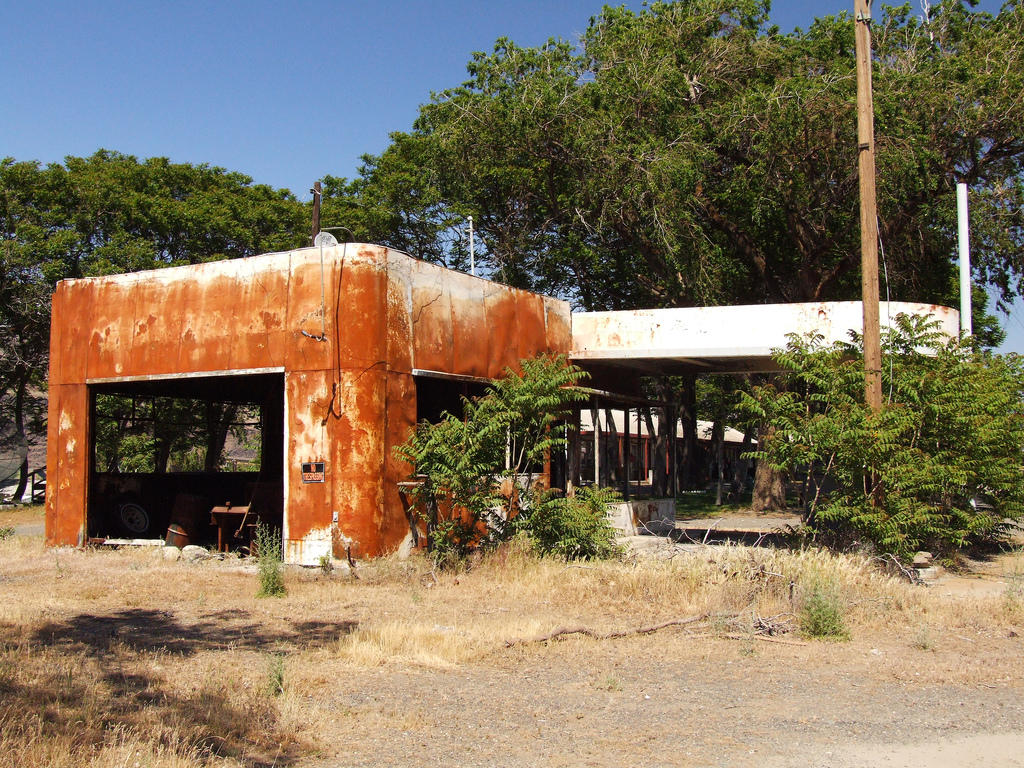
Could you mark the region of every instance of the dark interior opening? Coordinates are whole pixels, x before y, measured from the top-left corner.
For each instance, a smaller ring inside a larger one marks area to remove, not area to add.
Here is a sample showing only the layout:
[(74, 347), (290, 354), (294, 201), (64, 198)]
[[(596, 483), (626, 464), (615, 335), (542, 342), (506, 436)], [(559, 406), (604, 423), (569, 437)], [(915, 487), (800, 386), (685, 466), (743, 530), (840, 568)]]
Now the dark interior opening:
[(425, 420), (431, 423), (438, 423), (446, 411), (460, 419), (464, 416), (463, 398), (470, 399), (484, 395), (487, 389), (487, 383), (460, 379), (418, 375), (414, 377), (416, 387), (417, 409), (417, 423)]
[[(164, 539), (207, 546), (220, 544), (224, 548), (248, 546), (254, 524), (261, 521), (281, 530), (283, 521), (284, 383), (283, 374), (254, 374), (246, 375), (132, 381), (90, 385), (92, 470), (90, 475), (87, 526), (89, 538)], [(217, 519), (211, 514), (217, 507), (231, 509)]]

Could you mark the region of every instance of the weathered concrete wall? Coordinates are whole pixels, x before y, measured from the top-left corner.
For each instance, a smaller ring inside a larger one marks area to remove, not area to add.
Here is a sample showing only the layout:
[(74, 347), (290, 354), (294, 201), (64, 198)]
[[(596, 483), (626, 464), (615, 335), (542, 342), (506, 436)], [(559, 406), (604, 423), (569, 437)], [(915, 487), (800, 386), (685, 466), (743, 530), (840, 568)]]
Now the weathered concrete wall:
[[(48, 460), (47, 543), (78, 544), (84, 537), (89, 466), (89, 383), (239, 372), (281, 372), (285, 381), (284, 537), (286, 561), (313, 563), (324, 553), (342, 555), (349, 545), (357, 556), (375, 556), (395, 548), (409, 531), (397, 485), (408, 471), (392, 454), (416, 421), (414, 369), (493, 378), (523, 357), (545, 351), (568, 352), (572, 340), (568, 304), (434, 266), (382, 247), (352, 244), (324, 250), (325, 313), (321, 308), (321, 251), (313, 248), (246, 259), (59, 283), (53, 299)], [(325, 483), (302, 484), (299, 468), (302, 461), (326, 461)], [(326, 340), (314, 339), (325, 327)]]
[(622, 536), (635, 536), (642, 533), (666, 534), (674, 528), (676, 513), (676, 499), (666, 498), (664, 499), (644, 499), (616, 502), (608, 505), (607, 517), (612, 527)]

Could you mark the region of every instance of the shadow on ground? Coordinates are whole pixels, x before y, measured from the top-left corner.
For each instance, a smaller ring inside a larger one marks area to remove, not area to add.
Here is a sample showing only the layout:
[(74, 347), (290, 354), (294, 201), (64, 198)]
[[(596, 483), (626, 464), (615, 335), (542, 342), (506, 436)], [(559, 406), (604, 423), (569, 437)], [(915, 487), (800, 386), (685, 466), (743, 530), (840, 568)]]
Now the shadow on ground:
[(157, 650), (188, 656), (204, 651), (238, 649), (285, 653), (292, 650), (321, 646), (353, 631), (358, 626), (355, 621), (332, 622), (305, 621), (288, 623), (282, 628), (271, 628), (264, 623), (255, 621), (246, 610), (226, 610), (204, 614), (198, 621), (185, 623), (178, 620), (172, 612), (149, 609), (127, 609), (107, 614), (79, 614), (59, 622), (50, 622), (38, 628), (32, 635), (32, 642), (43, 647), (55, 646), (76, 648), (91, 653), (107, 651), (113, 642), (140, 652)]
[[(307, 750), (291, 734), (281, 733), (271, 680), (276, 660), (294, 650), (320, 646), (356, 629), (356, 622), (285, 621), (274, 627), (255, 621), (246, 610), (209, 612), (196, 621), (180, 622), (171, 611), (128, 609), (106, 614), (80, 614), (30, 630), (11, 624), (0, 624), (0, 720), (15, 763), (31, 762), (31, 750), (41, 743), (61, 745), (61, 749), (85, 762), (129, 733), (151, 746), (203, 762), (208, 756), (232, 757), (252, 768), (293, 764)], [(190, 658), (206, 651), (241, 649), (266, 653), (266, 669), (255, 687), (213, 675), (191, 687), (170, 684), (162, 669), (166, 656)]]

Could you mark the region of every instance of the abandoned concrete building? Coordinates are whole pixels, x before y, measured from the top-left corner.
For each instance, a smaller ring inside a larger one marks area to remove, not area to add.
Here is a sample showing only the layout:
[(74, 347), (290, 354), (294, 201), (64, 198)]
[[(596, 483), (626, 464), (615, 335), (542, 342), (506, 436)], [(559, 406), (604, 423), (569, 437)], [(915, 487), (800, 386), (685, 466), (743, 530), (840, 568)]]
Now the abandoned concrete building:
[[(138, 273), (62, 281), (53, 295), (47, 457), (46, 544), (75, 545), (109, 537), (162, 538), (181, 521), (193, 540), (227, 549), (237, 534), (259, 519), (281, 530), (285, 562), (315, 564), (323, 555), (367, 557), (386, 554), (423, 532), (401, 489), (410, 469), (392, 454), (418, 421), (459, 409), (460, 397), (483, 393), (486, 383), (523, 358), (545, 352), (566, 353), (591, 374), (592, 399), (579, 409), (590, 413), (560, 462), (551, 461), (552, 482), (561, 487), (590, 482), (621, 484), (628, 499), (631, 479), (640, 477), (641, 428), (630, 434), (643, 401), (638, 382), (647, 373), (768, 371), (772, 348), (785, 345), (785, 333), (822, 332), (828, 342), (860, 328), (860, 302), (572, 314), (568, 302), (512, 288), (421, 261), (383, 246), (348, 244)], [(957, 313), (944, 307), (892, 303), (888, 311), (935, 314), (946, 333), (956, 333)], [(226, 441), (252, 444), (243, 465), (222, 461)], [(625, 439), (600, 442), (617, 408)], [(187, 451), (175, 452), (175, 435), (192, 434)], [(582, 447), (615, 444), (602, 463), (601, 452)]]

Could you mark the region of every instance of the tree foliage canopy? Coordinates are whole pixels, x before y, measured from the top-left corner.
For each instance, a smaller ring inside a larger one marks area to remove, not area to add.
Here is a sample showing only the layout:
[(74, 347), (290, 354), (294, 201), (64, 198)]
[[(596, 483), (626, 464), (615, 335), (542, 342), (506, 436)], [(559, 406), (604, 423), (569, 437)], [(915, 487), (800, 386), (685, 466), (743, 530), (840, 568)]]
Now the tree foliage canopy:
[(1008, 522), (1024, 520), (1024, 360), (1016, 355), (1002, 356), (979, 352), (937, 333), (935, 324), (923, 319), (900, 316), (885, 340), (882, 369), (885, 403), (876, 415), (863, 403), (863, 363), (859, 342), (822, 347), (821, 336), (795, 337), (775, 358), (787, 374), (780, 386), (764, 385), (743, 396), (747, 410), (773, 428), (757, 457), (790, 474), (807, 473), (805, 521), (811, 530), (824, 534), (851, 534), (875, 545), (880, 551), (904, 557), (919, 549), (950, 549), (1003, 536)]
[[(481, 236), (486, 264), (497, 280), (568, 297), (587, 309), (849, 299), (857, 296), (859, 253), (854, 24), (849, 14), (820, 18), (810, 28), (783, 35), (768, 26), (768, 3), (763, 0), (692, 0), (653, 4), (639, 12), (607, 7), (592, 22), (577, 47), (558, 39), (530, 49), (501, 38), (491, 54), (474, 53), (467, 83), (433, 96), (410, 133), (398, 133), (380, 158), (369, 158), (353, 192), (388, 201), (392, 221), (360, 219), (377, 238), (398, 243), (433, 241), (421, 251), (441, 261), (457, 254), (451, 224), (471, 213)], [(889, 295), (894, 299), (949, 302), (954, 290), (955, 181), (973, 185), (975, 273), (1010, 297), (1019, 291), (1024, 257), (1021, 214), (1024, 106), (1024, 10), (1012, 1), (994, 18), (949, 0), (931, 6), (924, 17), (912, 16), (909, 6), (883, 9), (873, 28), (879, 212)]]
[(289, 192), (251, 183), (250, 177), (207, 166), (171, 162), (163, 157), (144, 160), (103, 150), (87, 158), (68, 157), (63, 164), (45, 165), (6, 158), (0, 164), (0, 437), (10, 436), (27, 446), (27, 434), (42, 427), (36, 393), (44, 382), (48, 358), (50, 297), (57, 280), (125, 272), (244, 256), (305, 245), (308, 213)]

